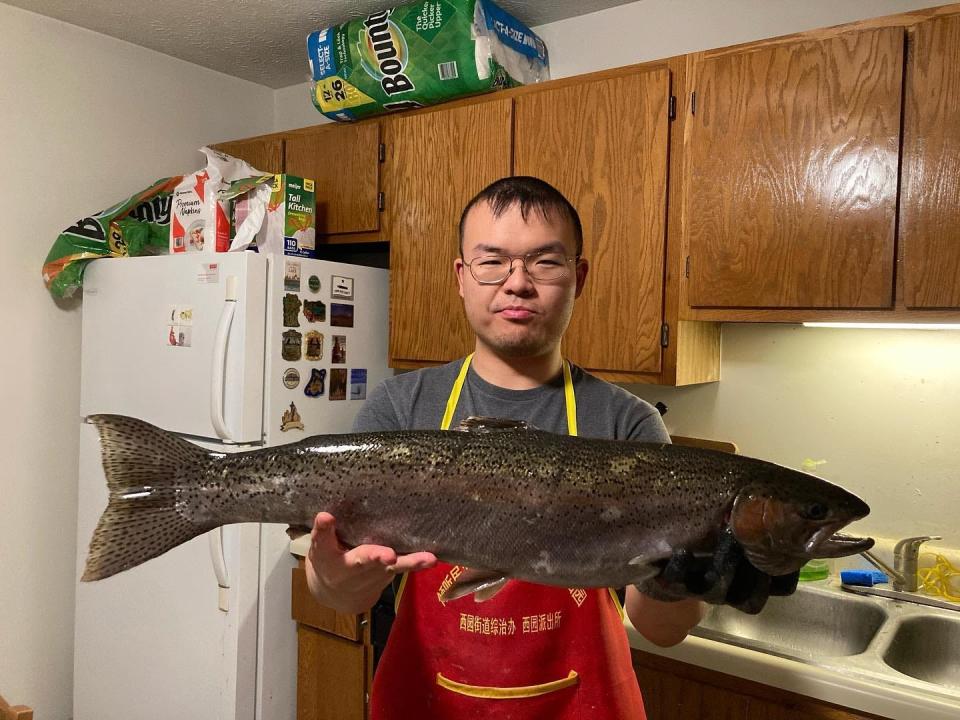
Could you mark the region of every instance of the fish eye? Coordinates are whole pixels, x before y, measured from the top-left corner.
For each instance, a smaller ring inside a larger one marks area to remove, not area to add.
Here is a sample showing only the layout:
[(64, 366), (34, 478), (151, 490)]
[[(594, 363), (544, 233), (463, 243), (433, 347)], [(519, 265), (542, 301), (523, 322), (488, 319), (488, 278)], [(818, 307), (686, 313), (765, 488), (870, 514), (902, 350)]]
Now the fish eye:
[(824, 503), (814, 502), (804, 507), (800, 512), (803, 517), (807, 519), (816, 521), (825, 519), (829, 513), (829, 508)]

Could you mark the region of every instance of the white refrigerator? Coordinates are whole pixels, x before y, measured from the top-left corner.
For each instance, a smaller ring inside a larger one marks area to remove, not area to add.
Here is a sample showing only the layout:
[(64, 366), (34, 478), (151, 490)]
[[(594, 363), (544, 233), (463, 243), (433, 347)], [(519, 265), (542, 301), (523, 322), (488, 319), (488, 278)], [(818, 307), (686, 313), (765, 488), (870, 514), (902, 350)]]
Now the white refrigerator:
[[(387, 376), (388, 274), (386, 270), (308, 259), (242, 252), (99, 260), (89, 264), (84, 279), (81, 414), (116, 413), (140, 418), (206, 447), (227, 453), (297, 441), (315, 434), (348, 432), (367, 392)], [(291, 570), (295, 565), (284, 525), (252, 523), (228, 526), (195, 539), (149, 562), (98, 582), (78, 584), (76, 599), (74, 720), (144, 720), (176, 718), (235, 720), (294, 720), (297, 655), (295, 625), (291, 617)], [(108, 500), (95, 427), (82, 423), (80, 445), (77, 578), (82, 574), (91, 534)]]

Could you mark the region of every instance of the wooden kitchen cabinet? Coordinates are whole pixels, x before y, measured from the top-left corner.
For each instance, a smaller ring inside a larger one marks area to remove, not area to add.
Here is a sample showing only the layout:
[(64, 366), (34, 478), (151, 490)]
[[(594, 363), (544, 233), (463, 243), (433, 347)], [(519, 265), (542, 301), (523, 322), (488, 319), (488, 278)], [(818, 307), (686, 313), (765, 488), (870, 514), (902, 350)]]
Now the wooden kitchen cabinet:
[(307, 588), (303, 559), (292, 575), (292, 617), (297, 623), (298, 645), (297, 700), (297, 720), (364, 720), (368, 714), (369, 695), (373, 673), (373, 650), (369, 634), (369, 615), (346, 615), (325, 607), (316, 602)]
[(587, 370), (659, 373), (661, 365), (661, 338), (664, 273), (671, 82), (670, 70), (665, 65), (627, 75), (527, 94), (515, 98), (514, 174), (540, 177), (555, 186), (578, 208), (584, 231), (583, 255), (590, 262), (586, 287), (577, 303), (564, 343), (564, 355)]
[(255, 138), (219, 143), (211, 147), (234, 157), (244, 160), (256, 169), (266, 173), (284, 173), (284, 141), (281, 136), (270, 135)]
[(458, 223), (462, 209), (470, 199), (491, 182), (511, 174), (512, 100), (504, 99), (385, 119), (384, 124), (385, 157), (383, 182), (384, 194), (384, 236), (390, 240), (390, 359), (393, 367), (413, 367), (450, 361), (473, 350), (473, 336), (465, 319), (454, 271), (454, 261), (458, 254)]
[(884, 720), (879, 716), (852, 710), (755, 682), (739, 678), (638, 650), (632, 650), (634, 668), (641, 688), (648, 720)]
[(904, 38), (903, 27), (882, 27), (784, 42), (758, 43), (742, 48), (692, 55), (688, 131), (684, 148), (686, 175), (683, 196), (689, 274), (688, 303), (695, 308), (890, 308), (894, 301), (894, 262)]
[(316, 180), (316, 231), (318, 236), (364, 233), (374, 233), (380, 229), (379, 195), (380, 189), (380, 122), (368, 122), (354, 125), (328, 124), (289, 133), (285, 135), (285, 169), (287, 173)]
[(960, 308), (960, 16), (953, 15), (919, 23), (911, 34), (905, 91), (902, 193), (902, 206), (900, 218), (900, 242), (903, 254), (903, 294), (905, 307), (931, 309)]

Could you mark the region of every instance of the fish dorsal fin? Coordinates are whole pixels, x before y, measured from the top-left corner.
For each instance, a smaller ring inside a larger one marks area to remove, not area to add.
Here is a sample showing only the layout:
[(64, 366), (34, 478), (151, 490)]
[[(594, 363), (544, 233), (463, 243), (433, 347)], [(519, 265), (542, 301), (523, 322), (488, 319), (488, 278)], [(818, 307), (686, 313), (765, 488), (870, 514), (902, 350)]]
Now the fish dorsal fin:
[(472, 416), (463, 420), (451, 429), (456, 431), (467, 432), (485, 432), (509, 430), (525, 430), (536, 429), (524, 421), (502, 418), (478, 416)]
[(483, 602), (492, 598), (506, 585), (508, 579), (501, 571), (491, 571), (473, 568), (467, 568), (461, 573), (456, 582), (452, 585), (441, 595), (440, 600), (445, 603), (472, 594), (476, 602)]

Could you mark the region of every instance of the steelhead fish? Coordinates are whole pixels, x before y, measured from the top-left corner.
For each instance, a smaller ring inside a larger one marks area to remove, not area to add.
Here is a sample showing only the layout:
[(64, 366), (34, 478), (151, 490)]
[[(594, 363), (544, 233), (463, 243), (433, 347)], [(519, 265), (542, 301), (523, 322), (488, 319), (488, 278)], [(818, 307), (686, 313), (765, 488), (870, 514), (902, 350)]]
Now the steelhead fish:
[(247, 522), (271, 522), (310, 527), (318, 510), (334, 514), (339, 536), (344, 545), (379, 544), (401, 552), (430, 551), (443, 561), (471, 568), (448, 593), (449, 600), (476, 591), (478, 600), (492, 595), (510, 578), (569, 587), (618, 587), (647, 582), (684, 558), (712, 557), (725, 538), (734, 540), (754, 568), (773, 577), (795, 573), (807, 560), (851, 555), (872, 547), (873, 541), (842, 536), (836, 531), (870, 512), (865, 502), (843, 489), (811, 475), (752, 458), (683, 446), (578, 438), (542, 432), (513, 421), (471, 417), (455, 431), (402, 431), (314, 436), (292, 444), (235, 453), (211, 452), (140, 420), (116, 415), (94, 415), (88, 419), (98, 427), (110, 499), (91, 540), (83, 581), (103, 579), (144, 562), (223, 524)]

